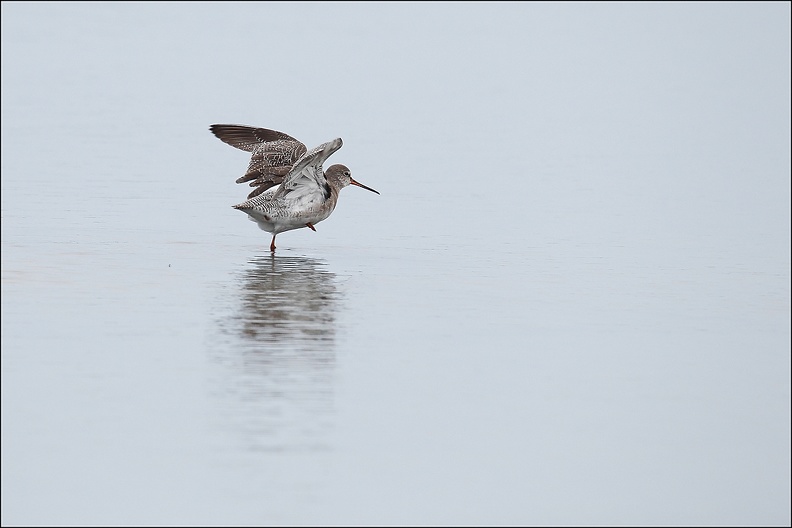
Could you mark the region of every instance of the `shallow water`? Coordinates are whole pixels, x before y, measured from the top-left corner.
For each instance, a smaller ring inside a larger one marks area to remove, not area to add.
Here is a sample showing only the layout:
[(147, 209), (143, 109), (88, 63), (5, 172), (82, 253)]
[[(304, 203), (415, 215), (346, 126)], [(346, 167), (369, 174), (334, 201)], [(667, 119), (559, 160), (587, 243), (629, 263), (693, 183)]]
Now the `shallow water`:
[[(739, 524), (790, 524), (790, 13), (788, 4), (663, 5), (407, 4), (2, 4), (2, 523), (6, 524), (288, 524)], [(340, 135), (345, 146), (329, 160), (350, 166), (356, 179), (383, 194), (346, 188), (333, 215), (316, 229), (282, 233), (272, 256), (268, 236), (233, 208), (248, 192), (232, 182), (247, 168), (248, 154), (217, 141), (207, 127), (221, 121), (282, 129), (312, 147)], [(289, 42), (287, 60), (279, 54), (279, 42)], [(304, 32), (297, 21), (326, 32)]]

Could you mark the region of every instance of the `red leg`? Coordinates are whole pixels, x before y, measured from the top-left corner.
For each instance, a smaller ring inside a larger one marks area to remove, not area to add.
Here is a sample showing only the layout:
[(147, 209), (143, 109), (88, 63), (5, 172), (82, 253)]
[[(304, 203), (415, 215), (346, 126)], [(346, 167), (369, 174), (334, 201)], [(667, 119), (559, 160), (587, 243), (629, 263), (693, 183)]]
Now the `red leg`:
[(277, 235), (273, 235), (270, 247), (270, 251), (274, 253), (276, 248), (275, 243), (275, 236)]
[(316, 230), (314, 226), (309, 222), (310, 223), (306, 223), (307, 228), (308, 227), (315, 232), (316, 232)]

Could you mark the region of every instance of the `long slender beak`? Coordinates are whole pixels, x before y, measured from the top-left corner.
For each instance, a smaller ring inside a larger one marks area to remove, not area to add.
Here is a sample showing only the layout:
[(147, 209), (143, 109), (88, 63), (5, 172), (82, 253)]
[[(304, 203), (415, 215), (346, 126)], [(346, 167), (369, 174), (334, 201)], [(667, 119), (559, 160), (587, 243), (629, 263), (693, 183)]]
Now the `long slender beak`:
[(380, 193), (377, 191), (362, 184), (361, 184), (353, 179), (350, 178), (350, 184), (355, 185), (375, 193), (379, 195)]

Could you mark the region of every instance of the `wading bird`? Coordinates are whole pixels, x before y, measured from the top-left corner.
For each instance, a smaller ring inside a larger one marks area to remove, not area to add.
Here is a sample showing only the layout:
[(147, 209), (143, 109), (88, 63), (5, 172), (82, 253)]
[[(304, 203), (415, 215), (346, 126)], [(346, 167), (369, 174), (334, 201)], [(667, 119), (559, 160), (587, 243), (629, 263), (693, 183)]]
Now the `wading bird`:
[(275, 235), (286, 231), (307, 227), (316, 232), (315, 225), (330, 216), (336, 206), (340, 190), (352, 184), (378, 194), (379, 192), (359, 183), (352, 178), (350, 170), (344, 165), (334, 164), (325, 171), (323, 165), (327, 158), (342, 146), (342, 140), (338, 138), (308, 151), (303, 143), (284, 133), (267, 129), (240, 125), (214, 124), (209, 128), (220, 140), (239, 149), (251, 152), (251, 159), (247, 172), (235, 181), (239, 183), (250, 182), (250, 187), (256, 187), (248, 196), (247, 200), (232, 207), (244, 212), (263, 230), (273, 234), (269, 251), (275, 252)]

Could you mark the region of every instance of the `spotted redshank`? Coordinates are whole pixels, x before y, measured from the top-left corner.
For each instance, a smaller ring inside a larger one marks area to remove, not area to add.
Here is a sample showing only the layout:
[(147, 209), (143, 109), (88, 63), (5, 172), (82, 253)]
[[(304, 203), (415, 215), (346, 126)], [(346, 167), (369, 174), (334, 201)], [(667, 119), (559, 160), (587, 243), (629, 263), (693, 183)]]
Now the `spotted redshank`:
[(220, 140), (235, 147), (252, 153), (250, 163), (246, 174), (237, 179), (236, 183), (250, 182), (250, 187), (256, 187), (248, 196), (247, 200), (232, 207), (244, 212), (263, 230), (273, 234), (270, 249), (274, 253), (276, 235), (286, 231), (307, 227), (316, 232), (315, 225), (330, 216), (336, 206), (340, 190), (349, 185), (354, 185), (379, 194), (379, 192), (352, 179), (350, 170), (345, 165), (335, 164), (324, 171), (322, 166), (329, 156), (342, 147), (342, 140), (338, 138), (308, 151), (303, 143), (284, 133), (267, 129), (240, 125), (214, 124), (209, 128)]

